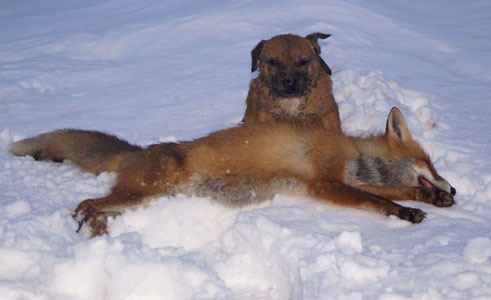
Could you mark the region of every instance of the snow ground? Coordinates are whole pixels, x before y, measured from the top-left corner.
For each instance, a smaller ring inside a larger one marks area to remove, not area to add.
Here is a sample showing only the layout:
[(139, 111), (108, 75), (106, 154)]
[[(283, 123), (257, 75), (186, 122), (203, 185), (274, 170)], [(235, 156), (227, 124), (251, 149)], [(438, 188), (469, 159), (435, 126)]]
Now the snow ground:
[[(491, 74), (490, 38), (491, 4), (487, 1), (315, 1), (216, 1), (85, 0), (75, 3), (60, 1), (6, 1), (0, 7), (0, 294), (6, 299), (491, 299)], [(367, 212), (337, 207), (307, 199), (278, 195), (270, 203), (239, 209), (226, 208), (202, 198), (159, 198), (147, 209), (129, 212), (111, 222), (110, 235), (90, 240), (76, 234), (71, 212), (80, 201), (106, 194), (115, 178), (110, 173), (95, 177), (67, 164), (54, 164), (13, 157), (5, 150), (12, 141), (55, 129), (68, 127), (108, 131), (142, 145), (163, 141), (187, 140), (234, 125), (242, 118), (249, 81), (256, 74), (250, 74), (250, 50), (261, 40), (277, 34), (291, 32), (303, 35), (316, 31), (331, 33), (333, 37), (321, 42), (324, 58), (333, 70), (334, 89), (345, 131), (355, 133), (383, 130), (389, 108), (398, 106), (408, 120), (411, 131), (430, 154), (439, 173), (457, 188), (456, 206), (441, 209), (413, 201), (404, 204), (426, 210), (428, 218), (417, 225)]]

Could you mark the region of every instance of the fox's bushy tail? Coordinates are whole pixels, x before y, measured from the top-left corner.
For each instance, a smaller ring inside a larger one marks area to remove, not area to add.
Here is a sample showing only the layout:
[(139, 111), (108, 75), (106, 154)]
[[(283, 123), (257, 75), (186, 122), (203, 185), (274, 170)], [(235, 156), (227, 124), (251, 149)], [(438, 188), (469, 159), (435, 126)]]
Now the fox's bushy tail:
[(31, 138), (26, 139), (13, 143), (9, 149), (11, 153), (17, 156), (31, 156), (36, 160), (51, 160), (57, 162), (61, 162), (66, 159), (74, 163), (84, 170), (95, 174), (99, 174), (105, 171), (111, 172), (116, 172), (121, 162), (127, 154), (134, 152), (141, 151), (141, 147), (133, 145), (112, 135), (96, 131), (89, 131), (69, 129), (63, 129), (50, 132)]

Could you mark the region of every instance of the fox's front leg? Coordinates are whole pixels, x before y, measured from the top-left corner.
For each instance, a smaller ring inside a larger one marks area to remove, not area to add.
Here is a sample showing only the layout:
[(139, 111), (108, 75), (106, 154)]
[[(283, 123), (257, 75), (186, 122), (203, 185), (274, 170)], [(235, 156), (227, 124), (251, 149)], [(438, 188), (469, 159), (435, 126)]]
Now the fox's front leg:
[(388, 216), (391, 215), (395, 215), (401, 219), (409, 221), (413, 223), (419, 223), (424, 219), (425, 214), (422, 210), (413, 208), (405, 207), (391, 201), (385, 198), (366, 191), (349, 186), (341, 183), (325, 182), (314, 182), (309, 184), (309, 192), (312, 197), (320, 199), (344, 206), (370, 210), (378, 212)]
[(386, 198), (390, 200), (414, 200), (432, 204), (439, 207), (450, 207), (455, 203), (453, 195), (445, 191), (429, 187), (399, 187), (377, 186), (364, 185), (359, 187), (361, 189), (382, 197)]

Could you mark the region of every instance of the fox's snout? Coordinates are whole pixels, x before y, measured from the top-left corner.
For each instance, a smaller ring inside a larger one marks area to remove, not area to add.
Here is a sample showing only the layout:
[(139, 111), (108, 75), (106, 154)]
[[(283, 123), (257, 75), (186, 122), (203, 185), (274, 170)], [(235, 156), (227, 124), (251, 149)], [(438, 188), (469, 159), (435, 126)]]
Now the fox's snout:
[(451, 187), (451, 193), (454, 197), (456, 194), (456, 189), (453, 187)]

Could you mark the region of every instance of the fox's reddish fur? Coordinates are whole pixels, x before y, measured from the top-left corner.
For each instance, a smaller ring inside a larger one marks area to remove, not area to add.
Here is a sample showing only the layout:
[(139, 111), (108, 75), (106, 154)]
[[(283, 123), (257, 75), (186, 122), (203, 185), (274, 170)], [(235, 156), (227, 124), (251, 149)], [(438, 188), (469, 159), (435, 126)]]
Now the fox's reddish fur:
[[(75, 210), (74, 217), (92, 226), (92, 237), (106, 232), (106, 216), (118, 214), (134, 206), (143, 204), (145, 199), (162, 195), (168, 196), (180, 193), (208, 196), (231, 205), (243, 205), (269, 198), (277, 192), (293, 192), (308, 195), (314, 198), (342, 205), (376, 211), (386, 215), (393, 215), (417, 223), (423, 220), (424, 214), (421, 210), (404, 207), (391, 201), (408, 199), (419, 200), (441, 206), (453, 205), (450, 187), (434, 170), (428, 157), (421, 148), (410, 136), (404, 119), (398, 110), (394, 109), (389, 117), (386, 134), (363, 138), (346, 136), (339, 132), (331, 132), (319, 127), (310, 128), (283, 123), (268, 123), (242, 126), (220, 131), (190, 142), (156, 144), (144, 149), (127, 143), (112, 136), (97, 132), (66, 129), (48, 133), (12, 144), (11, 152), (16, 155), (30, 155), (38, 159), (70, 160), (86, 171), (98, 174), (104, 171), (117, 172), (117, 181), (110, 194), (102, 198), (85, 200)], [(411, 159), (414, 166), (427, 161), (428, 166), (421, 166), (444, 184), (446, 191), (434, 186), (389, 186), (362, 184), (347, 178), (348, 163), (358, 160), (361, 155), (394, 161), (407, 158)]]

